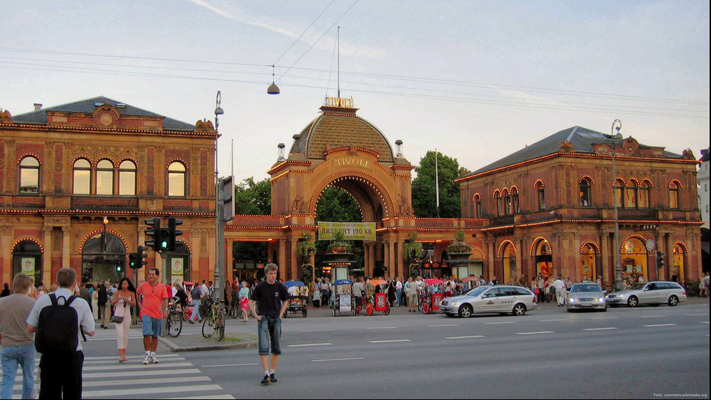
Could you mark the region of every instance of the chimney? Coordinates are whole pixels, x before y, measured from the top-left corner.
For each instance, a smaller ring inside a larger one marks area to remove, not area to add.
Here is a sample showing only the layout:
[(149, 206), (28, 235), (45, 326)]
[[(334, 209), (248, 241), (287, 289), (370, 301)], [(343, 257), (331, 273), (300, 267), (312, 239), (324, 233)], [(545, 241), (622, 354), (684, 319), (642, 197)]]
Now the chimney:
[(40, 103), (34, 103), (34, 111), (40, 111), (42, 108), (42, 104)]

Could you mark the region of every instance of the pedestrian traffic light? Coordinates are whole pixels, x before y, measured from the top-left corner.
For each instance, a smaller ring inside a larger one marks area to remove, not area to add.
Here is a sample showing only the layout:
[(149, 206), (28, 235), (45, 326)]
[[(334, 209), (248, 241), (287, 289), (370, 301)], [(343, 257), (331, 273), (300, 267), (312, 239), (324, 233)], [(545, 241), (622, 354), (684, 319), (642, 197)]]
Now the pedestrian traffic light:
[(137, 268), (138, 262), (138, 254), (136, 253), (130, 253), (129, 256), (129, 267), (133, 269)]
[(664, 258), (663, 260), (664, 253), (659, 251), (657, 251), (656, 254), (656, 260), (657, 268), (660, 269), (664, 267)]
[(159, 243), (160, 239), (161, 225), (161, 219), (157, 217), (153, 217), (155, 218), (145, 220), (145, 224), (149, 226), (144, 232), (147, 237), (151, 237), (146, 239), (144, 243), (149, 249), (153, 249), (155, 251), (160, 251)]
[(168, 218), (169, 232), (169, 247), (170, 251), (176, 251), (177, 246), (183, 243), (182, 241), (176, 239), (177, 236), (181, 236), (184, 232), (182, 230), (176, 229), (176, 227), (183, 224), (183, 222), (181, 219), (177, 219), (173, 217)]
[(161, 228), (159, 232), (159, 236), (157, 240), (158, 248), (157, 252), (158, 251), (167, 251), (171, 250), (170, 247), (170, 232), (169, 228)]

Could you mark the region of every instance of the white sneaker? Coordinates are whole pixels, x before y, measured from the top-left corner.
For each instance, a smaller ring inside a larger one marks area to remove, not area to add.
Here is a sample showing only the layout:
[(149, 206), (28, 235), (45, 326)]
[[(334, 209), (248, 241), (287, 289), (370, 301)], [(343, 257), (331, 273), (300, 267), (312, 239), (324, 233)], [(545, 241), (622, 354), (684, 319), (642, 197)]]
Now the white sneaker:
[(143, 365), (147, 365), (151, 362), (150, 357), (150, 355), (145, 355), (142, 363)]
[(159, 362), (157, 358), (156, 359), (155, 355), (150, 355), (150, 360), (148, 361), (152, 364), (158, 364)]

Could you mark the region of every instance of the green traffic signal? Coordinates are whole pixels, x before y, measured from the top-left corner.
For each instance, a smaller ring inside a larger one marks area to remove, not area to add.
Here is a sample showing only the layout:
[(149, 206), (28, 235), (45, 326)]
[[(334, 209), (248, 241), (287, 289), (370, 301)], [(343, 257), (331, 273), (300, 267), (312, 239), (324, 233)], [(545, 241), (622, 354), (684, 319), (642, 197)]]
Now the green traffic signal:
[(161, 228), (160, 233), (159, 241), (158, 242), (159, 246), (159, 250), (163, 251), (164, 250), (170, 250), (170, 232), (169, 228)]
[(129, 256), (129, 266), (132, 268), (136, 268), (136, 265), (138, 261), (138, 257), (137, 253), (130, 253)]

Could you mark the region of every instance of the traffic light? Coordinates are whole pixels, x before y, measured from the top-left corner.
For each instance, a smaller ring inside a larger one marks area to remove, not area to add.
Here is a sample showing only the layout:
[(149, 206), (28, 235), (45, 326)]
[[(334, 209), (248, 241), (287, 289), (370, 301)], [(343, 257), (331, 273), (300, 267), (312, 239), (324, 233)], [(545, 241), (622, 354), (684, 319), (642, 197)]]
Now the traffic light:
[(158, 250), (156, 251), (167, 251), (171, 250), (170, 247), (170, 232), (169, 228), (161, 228), (159, 232), (159, 236), (157, 240), (157, 244)]
[(660, 269), (664, 267), (664, 258), (663, 260), (664, 253), (660, 251), (657, 251), (656, 254), (656, 260), (657, 268)]
[(144, 243), (149, 249), (153, 249), (155, 251), (159, 251), (161, 250), (159, 246), (161, 227), (161, 219), (157, 217), (153, 217), (155, 218), (145, 220), (145, 224), (149, 226), (144, 232), (147, 237), (151, 237), (151, 239), (146, 239)]
[(147, 254), (144, 254), (144, 251), (148, 248), (138, 245), (136, 253), (129, 253), (129, 267), (133, 269), (139, 269), (146, 265), (147, 265), (147, 261), (144, 260), (144, 258), (147, 258)]
[(137, 257), (138, 263), (136, 268), (139, 269), (147, 265), (147, 261), (143, 259), (147, 258), (147, 254), (143, 253), (148, 249), (145, 247), (139, 245), (137, 248)]
[(169, 232), (169, 247), (170, 251), (176, 251), (176, 246), (182, 244), (182, 241), (176, 239), (177, 236), (181, 236), (184, 231), (176, 229), (176, 227), (183, 224), (183, 222), (181, 219), (177, 219), (173, 217), (168, 218)]

